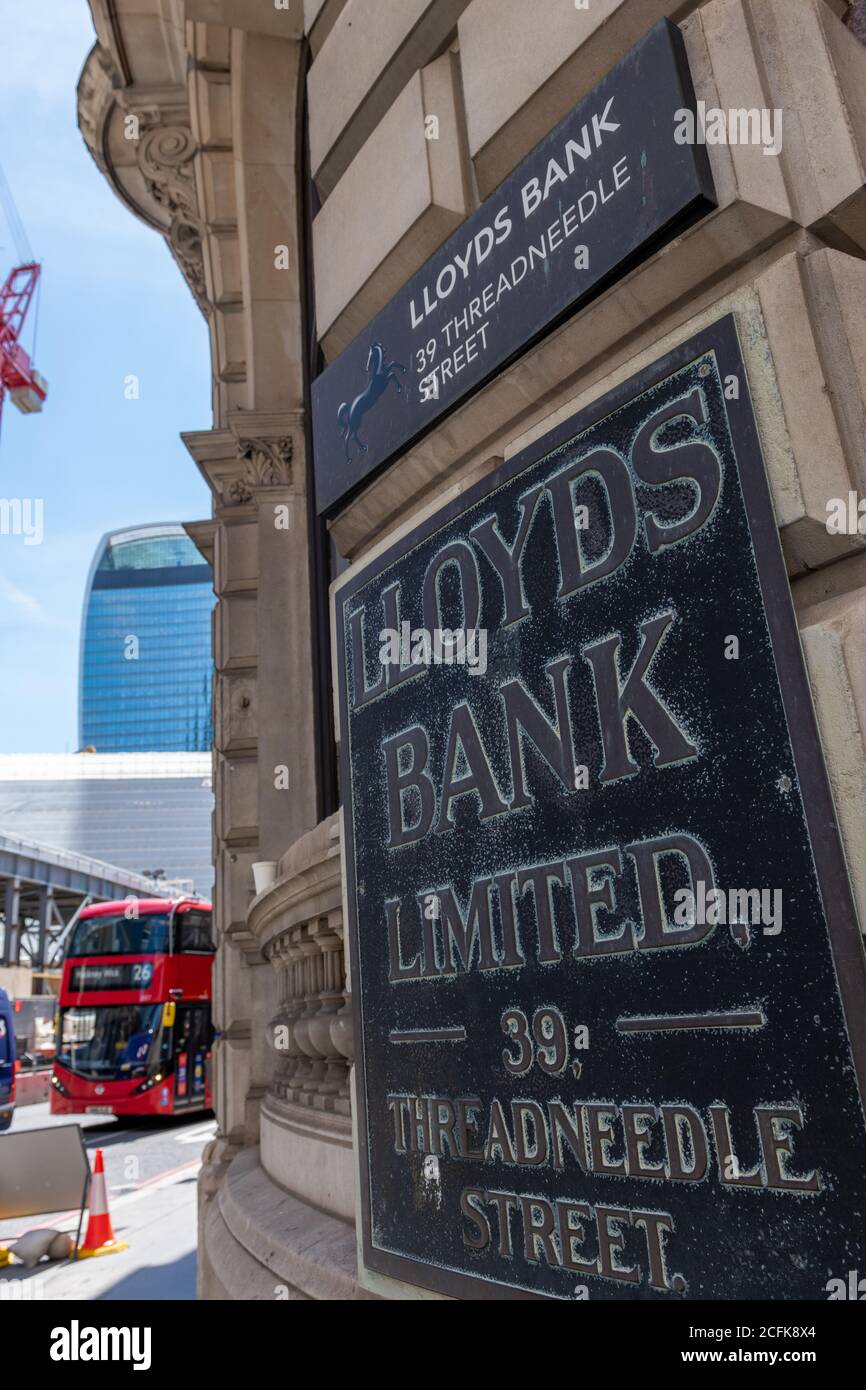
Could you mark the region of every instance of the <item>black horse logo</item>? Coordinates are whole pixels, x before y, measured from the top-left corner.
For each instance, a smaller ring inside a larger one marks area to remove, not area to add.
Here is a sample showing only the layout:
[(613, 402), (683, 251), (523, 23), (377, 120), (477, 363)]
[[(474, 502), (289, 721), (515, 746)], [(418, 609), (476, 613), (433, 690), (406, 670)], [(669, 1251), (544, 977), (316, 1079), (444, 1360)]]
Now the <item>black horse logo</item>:
[(406, 373), (406, 367), (394, 361), (386, 363), (384, 347), (380, 342), (373, 342), (369, 350), (366, 366), (370, 379), (364, 391), (355, 398), (350, 406), (347, 402), (340, 403), (337, 413), (337, 420), (346, 448), (346, 460), (350, 462), (350, 444), (353, 440), (360, 452), (367, 452), (367, 447), (361, 439), (358, 432), (364, 416), (385, 392), (389, 382), (393, 381), (398, 393), (402, 394), (403, 389), (396, 372)]

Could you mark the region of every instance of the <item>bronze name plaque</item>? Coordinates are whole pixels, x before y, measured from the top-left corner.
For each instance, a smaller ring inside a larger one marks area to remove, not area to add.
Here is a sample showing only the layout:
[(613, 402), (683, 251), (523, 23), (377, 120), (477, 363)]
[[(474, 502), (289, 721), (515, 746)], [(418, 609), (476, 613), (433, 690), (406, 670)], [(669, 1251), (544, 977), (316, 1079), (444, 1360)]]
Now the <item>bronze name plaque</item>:
[(863, 954), (826, 778), (734, 320), (727, 317), (539, 440), (346, 582), (337, 592), (337, 635), (364, 1252), (368, 1268), (458, 1297), (593, 1299), (824, 1299), (828, 1279), (864, 1265), (861, 1212), (866, 1208), (866, 1134), (861, 1097), (865, 1004)]

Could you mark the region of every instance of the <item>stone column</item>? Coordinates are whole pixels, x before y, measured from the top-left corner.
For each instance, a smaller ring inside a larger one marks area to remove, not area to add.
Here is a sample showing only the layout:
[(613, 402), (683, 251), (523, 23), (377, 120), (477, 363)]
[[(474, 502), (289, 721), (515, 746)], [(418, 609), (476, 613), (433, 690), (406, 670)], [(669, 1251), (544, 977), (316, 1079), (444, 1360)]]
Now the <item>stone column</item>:
[(251, 1084), (252, 999), (250, 961), (258, 956), (257, 944), (245, 934), (252, 862), (258, 858), (256, 593), (258, 580), (258, 540), (255, 508), (243, 484), (244, 461), (238, 458), (237, 441), (230, 431), (217, 429), (183, 436), (185, 443), (214, 492), (214, 522), (192, 525), (190, 532), (213, 566), (217, 603), (213, 614), (214, 682), (214, 860), (215, 866), (214, 937), (217, 950), (213, 975), (213, 1012), (217, 1038), (214, 1050), (214, 1101), (218, 1125), (217, 1136), (206, 1153), (201, 1188), (206, 1201), (213, 1193), (227, 1165), (240, 1149), (256, 1140), (256, 1130), (247, 1109)]
[(215, 916), (218, 953), (215, 968), (215, 1018), (222, 1035), (216, 1053), (218, 1137), (206, 1155), (200, 1188), (206, 1205), (239, 1148), (259, 1142), (259, 1103), (274, 1072), (267, 1031), (277, 1014), (281, 974), (262, 955), (248, 925), (253, 861), (279, 860), (291, 843), (316, 822), (318, 795), (314, 762), (313, 673), (304, 438), (299, 214), (297, 201), (298, 119), (297, 87), (303, 55), (297, 25), (258, 27), (244, 6), (225, 13), (220, 5), (191, 13), (185, 34), (190, 53), (190, 109), (204, 285), (213, 356), (215, 429), (183, 437), (214, 495), (213, 547), (218, 604), (214, 619), (215, 685)]

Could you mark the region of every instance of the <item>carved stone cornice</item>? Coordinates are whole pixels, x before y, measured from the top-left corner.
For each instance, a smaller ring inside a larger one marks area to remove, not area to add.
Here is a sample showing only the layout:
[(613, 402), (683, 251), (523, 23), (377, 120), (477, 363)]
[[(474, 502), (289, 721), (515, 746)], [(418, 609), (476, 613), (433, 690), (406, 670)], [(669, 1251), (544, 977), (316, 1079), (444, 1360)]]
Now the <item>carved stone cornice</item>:
[(122, 31), (128, 15), (96, 4), (93, 15), (100, 37), (85, 61), (78, 84), (78, 125), (91, 155), (122, 201), (145, 223), (162, 233), (201, 310), (207, 314), (210, 309), (206, 289), (203, 249), (204, 228), (198, 204), (193, 162), (198, 147), (191, 130), (187, 90), (177, 80), (186, 68), (186, 54), (179, 35), (161, 22), (158, 10), (137, 16), (157, 26), (165, 46), (165, 81), (136, 82), (125, 54)]
[(102, 137), (108, 111), (114, 105), (116, 98), (113, 82), (112, 56), (97, 42), (87, 56), (79, 78), (77, 92), (79, 129), (92, 156), (103, 173), (108, 174), (108, 168), (103, 149)]

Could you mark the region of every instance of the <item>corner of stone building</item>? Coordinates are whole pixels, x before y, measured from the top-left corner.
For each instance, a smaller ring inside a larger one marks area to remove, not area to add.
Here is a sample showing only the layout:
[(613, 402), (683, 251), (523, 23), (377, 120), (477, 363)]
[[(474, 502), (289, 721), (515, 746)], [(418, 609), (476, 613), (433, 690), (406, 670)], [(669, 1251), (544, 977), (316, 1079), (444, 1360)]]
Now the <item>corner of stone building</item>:
[[(206, 1148), (198, 1182), (199, 1296), (204, 1299), (415, 1299), (441, 1296), (363, 1269), (354, 1217), (360, 1209), (351, 973), (348, 966), (346, 876), (339, 812), (327, 804), (316, 740), (330, 739), (315, 648), (330, 639), (321, 615), (330, 576), (330, 618), (342, 583), (327, 567), (351, 573), (571, 415), (726, 313), (735, 315), (855, 895), (866, 926), (866, 845), (861, 814), (866, 788), (866, 586), (862, 538), (827, 534), (826, 498), (866, 489), (862, 444), (866, 427), (866, 137), (864, 0), (798, 0), (799, 17), (785, 0), (613, 0), (585, 11), (544, 0), (545, 25), (522, 0), (411, 0), (380, 14), (373, 0), (300, 0), (283, 13), (230, 0), (186, 0), (186, 27), (165, 26), (158, 0), (91, 0), (100, 37), (79, 86), (79, 124), (94, 157), (125, 203), (165, 238), (209, 325), (215, 426), (183, 437), (212, 494), (213, 514), (195, 533), (212, 550), (215, 588), (215, 980), (217, 1137)], [(792, 112), (790, 140), (777, 163), (748, 147), (709, 148), (718, 205), (521, 354), (340, 505), (321, 540), (311, 503), (307, 384), (316, 351), (332, 362), (658, 17), (681, 27), (699, 99), (726, 106), (782, 105)], [(147, 142), (135, 150), (122, 137), (122, 115), (139, 101), (143, 68), (164, 74), (146, 107)], [(316, 213), (307, 228), (299, 89), (305, 84)], [(271, 866), (269, 886), (254, 892), (253, 864)], [(309, 293), (316, 323), (303, 319)]]

